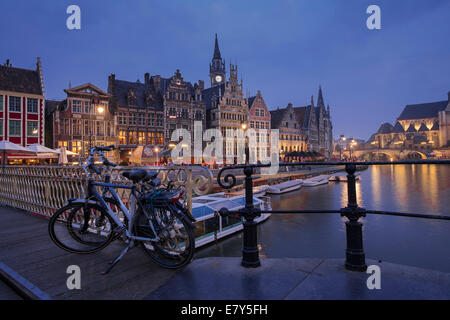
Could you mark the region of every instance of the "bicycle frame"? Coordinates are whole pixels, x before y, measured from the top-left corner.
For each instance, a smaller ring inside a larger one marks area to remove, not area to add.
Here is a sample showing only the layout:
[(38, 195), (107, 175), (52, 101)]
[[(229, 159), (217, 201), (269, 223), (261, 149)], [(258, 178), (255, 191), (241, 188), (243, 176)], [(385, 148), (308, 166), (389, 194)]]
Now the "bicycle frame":
[[(150, 219), (149, 222), (150, 226), (156, 237), (154, 238), (150, 238), (140, 237), (133, 235), (132, 228), (134, 224), (136, 201), (137, 200), (140, 207), (144, 210), (142, 204), (137, 195), (136, 186), (132, 186), (108, 183), (99, 182), (89, 179), (88, 184), (86, 199), (95, 199), (102, 207), (106, 209), (108, 214), (120, 228), (125, 228), (124, 224), (106, 202), (103, 197), (104, 197), (108, 191), (114, 199), (119, 205), (122, 212), (127, 218), (129, 222), (128, 229), (125, 230), (127, 238), (133, 240), (157, 242), (160, 240)], [(114, 190), (119, 188), (131, 190), (130, 210), (128, 210), (123, 202)], [(95, 188), (96, 185), (102, 187), (102, 195), (99, 194)]]

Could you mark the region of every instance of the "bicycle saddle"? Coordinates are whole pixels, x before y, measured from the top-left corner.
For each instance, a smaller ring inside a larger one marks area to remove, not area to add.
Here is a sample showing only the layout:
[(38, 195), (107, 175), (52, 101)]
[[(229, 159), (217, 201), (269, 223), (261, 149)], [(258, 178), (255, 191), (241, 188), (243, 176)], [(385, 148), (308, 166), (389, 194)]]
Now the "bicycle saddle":
[(145, 181), (152, 180), (156, 178), (158, 174), (158, 172), (156, 171), (148, 171), (146, 176), (144, 180)]
[(141, 181), (147, 177), (147, 171), (143, 169), (137, 169), (139, 170), (127, 171), (123, 172), (122, 175), (123, 176), (128, 179), (132, 181), (134, 183)]

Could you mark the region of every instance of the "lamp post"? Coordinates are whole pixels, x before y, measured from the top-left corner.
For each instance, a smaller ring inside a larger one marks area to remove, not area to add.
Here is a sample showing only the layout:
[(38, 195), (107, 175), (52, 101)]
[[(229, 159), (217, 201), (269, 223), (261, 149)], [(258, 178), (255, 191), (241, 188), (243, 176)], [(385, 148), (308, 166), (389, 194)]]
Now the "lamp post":
[(157, 154), (156, 158), (157, 160), (156, 164), (158, 167), (159, 163), (159, 148), (157, 147), (155, 147), (154, 150), (156, 153)]

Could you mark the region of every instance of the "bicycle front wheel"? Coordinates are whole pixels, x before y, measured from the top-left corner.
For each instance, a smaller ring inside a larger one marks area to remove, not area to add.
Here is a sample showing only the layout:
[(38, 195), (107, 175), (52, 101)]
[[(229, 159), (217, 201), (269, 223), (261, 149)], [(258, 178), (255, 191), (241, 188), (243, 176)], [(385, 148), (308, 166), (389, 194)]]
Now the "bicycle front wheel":
[(85, 254), (97, 252), (107, 246), (114, 238), (113, 228), (114, 222), (105, 209), (96, 204), (86, 204), (73, 203), (65, 206), (58, 210), (50, 219), (48, 229), (50, 237), (57, 246), (69, 252)]

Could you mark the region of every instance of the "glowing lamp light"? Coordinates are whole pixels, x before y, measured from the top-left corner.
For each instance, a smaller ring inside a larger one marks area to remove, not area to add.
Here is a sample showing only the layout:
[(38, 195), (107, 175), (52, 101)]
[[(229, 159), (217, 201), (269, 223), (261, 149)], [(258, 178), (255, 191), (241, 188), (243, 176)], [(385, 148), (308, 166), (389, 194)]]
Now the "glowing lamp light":
[(100, 106), (97, 108), (98, 113), (103, 113), (104, 112), (104, 108)]
[(176, 146), (176, 145), (172, 143), (172, 144), (167, 145), (171, 148), (175, 148)]

